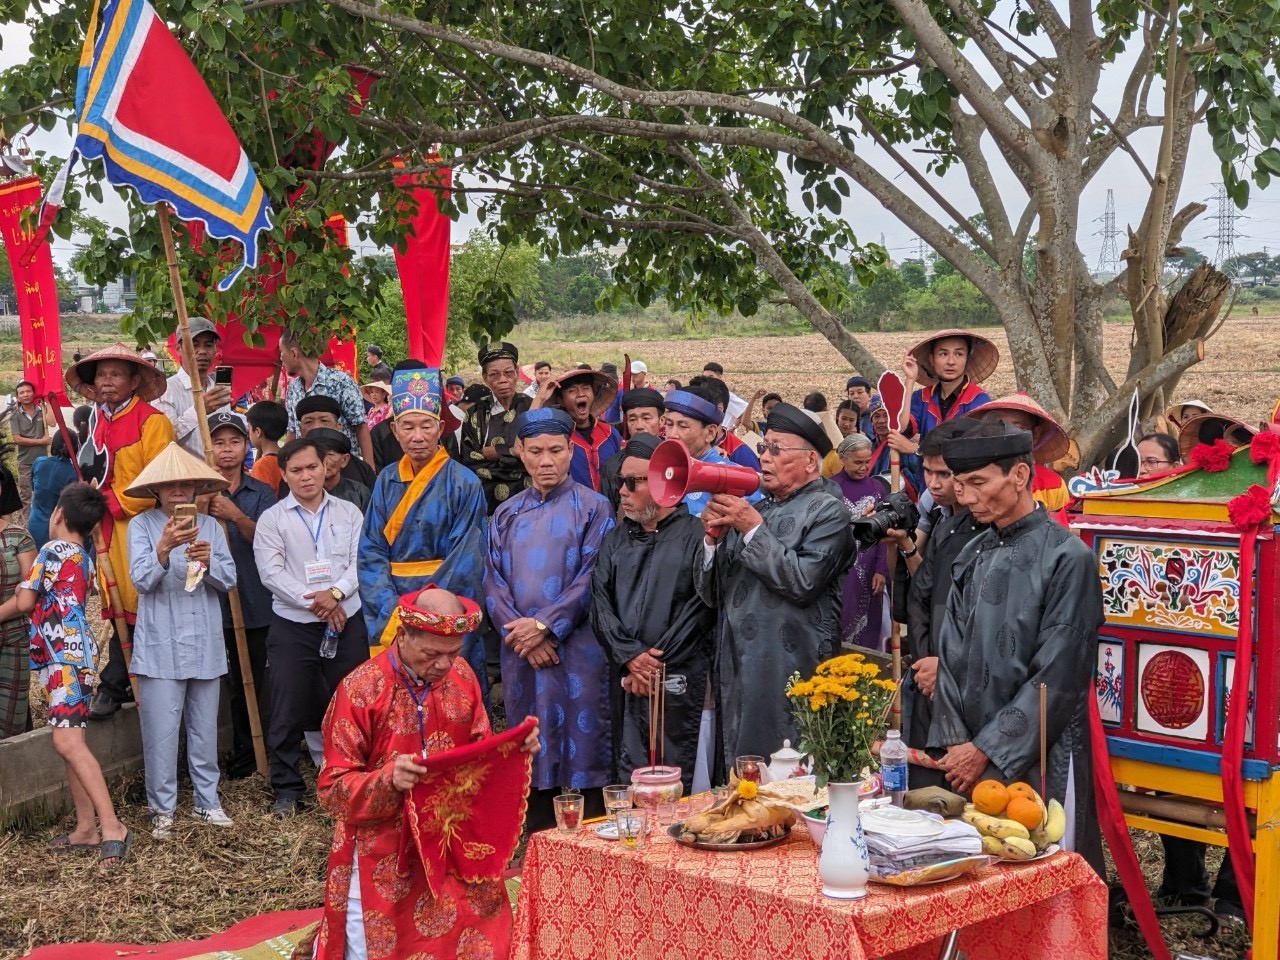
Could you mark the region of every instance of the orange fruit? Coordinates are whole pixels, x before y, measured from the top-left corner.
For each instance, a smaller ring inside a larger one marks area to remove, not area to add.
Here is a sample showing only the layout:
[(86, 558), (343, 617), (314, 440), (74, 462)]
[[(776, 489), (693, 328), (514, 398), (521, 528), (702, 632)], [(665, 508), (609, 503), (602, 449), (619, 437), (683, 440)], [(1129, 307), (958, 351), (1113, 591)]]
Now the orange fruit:
[(1024, 796), (1013, 796), (1007, 805), (1004, 816), (1021, 824), (1029, 830), (1033, 830), (1040, 827), (1044, 819), (1044, 809), (1038, 801)]
[(1010, 797), (1020, 796), (1040, 802), (1043, 800), (1036, 791), (1027, 782), (1015, 782), (1007, 787)]
[(999, 816), (1005, 811), (1010, 799), (1009, 793), (1005, 786), (997, 780), (990, 779), (979, 782), (974, 788), (972, 794), (972, 800), (975, 806), (980, 812), (993, 816)]

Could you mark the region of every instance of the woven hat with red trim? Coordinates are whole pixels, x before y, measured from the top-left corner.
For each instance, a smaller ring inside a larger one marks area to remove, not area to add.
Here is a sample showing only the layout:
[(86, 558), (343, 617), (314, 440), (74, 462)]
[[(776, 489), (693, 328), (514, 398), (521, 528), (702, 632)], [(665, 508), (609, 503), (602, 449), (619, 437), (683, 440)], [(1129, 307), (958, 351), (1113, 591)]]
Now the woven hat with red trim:
[(155, 367), (140, 354), (120, 341), (84, 357), (70, 366), (65, 373), (65, 379), (69, 389), (92, 401), (96, 400), (94, 382), (99, 361), (106, 360), (119, 360), (131, 364), (140, 378), (136, 396), (147, 403), (162, 396), (167, 389), (167, 379), (162, 371)]
[(551, 404), (560, 406), (562, 388), (571, 383), (585, 380), (590, 382), (595, 393), (595, 399), (592, 406), (592, 414), (598, 417), (608, 409), (617, 393), (618, 387), (615, 379), (602, 371), (591, 369), (572, 369), (559, 374), (554, 381), (556, 387), (551, 396)]
[(969, 356), (965, 372), (971, 380), (981, 383), (995, 371), (999, 362), (999, 351), (994, 342), (982, 336), (963, 329), (948, 329), (933, 333), (908, 350), (919, 366), (918, 382), (928, 386), (936, 383), (938, 379), (932, 368), (932, 351), (938, 341), (949, 338), (963, 338), (969, 342)]
[(971, 411), (968, 415), (975, 418), (981, 418), (1004, 411), (1023, 412), (1032, 418), (1034, 442), (1033, 453), (1035, 461), (1042, 463), (1052, 463), (1068, 455), (1071, 449), (1070, 439), (1065, 430), (1033, 399), (1025, 393), (1019, 392), (1009, 396), (990, 401)]
[(1192, 449), (1200, 443), (1210, 444), (1219, 439), (1224, 439), (1233, 446), (1238, 447), (1249, 443), (1257, 431), (1242, 421), (1222, 414), (1210, 413), (1190, 418), (1184, 422), (1179, 431), (1178, 442), (1182, 458), (1187, 461)]

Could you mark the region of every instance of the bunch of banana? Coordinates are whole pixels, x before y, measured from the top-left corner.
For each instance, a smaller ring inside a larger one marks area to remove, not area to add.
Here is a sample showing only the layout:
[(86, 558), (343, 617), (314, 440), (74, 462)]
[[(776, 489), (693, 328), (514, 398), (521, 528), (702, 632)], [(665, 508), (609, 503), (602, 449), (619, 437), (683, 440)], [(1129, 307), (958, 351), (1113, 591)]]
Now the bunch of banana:
[(1059, 841), (1065, 832), (1065, 811), (1057, 799), (1051, 799), (1045, 807), (1045, 814), (1039, 826), (1030, 830), (1023, 824), (1011, 819), (998, 817), (982, 813), (972, 804), (966, 804), (961, 820), (975, 827), (981, 836), (984, 853), (1006, 860), (1028, 860), (1034, 858), (1051, 844)]

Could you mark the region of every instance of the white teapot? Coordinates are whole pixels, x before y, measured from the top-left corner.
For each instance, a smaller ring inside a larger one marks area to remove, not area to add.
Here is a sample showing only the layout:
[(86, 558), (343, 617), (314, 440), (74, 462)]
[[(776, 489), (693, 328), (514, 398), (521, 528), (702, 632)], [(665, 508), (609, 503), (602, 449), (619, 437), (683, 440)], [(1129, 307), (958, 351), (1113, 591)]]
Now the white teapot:
[(791, 747), (791, 741), (787, 738), (780, 749), (770, 755), (770, 762), (767, 769), (770, 782), (783, 780), (796, 776), (798, 769), (808, 772), (807, 758)]

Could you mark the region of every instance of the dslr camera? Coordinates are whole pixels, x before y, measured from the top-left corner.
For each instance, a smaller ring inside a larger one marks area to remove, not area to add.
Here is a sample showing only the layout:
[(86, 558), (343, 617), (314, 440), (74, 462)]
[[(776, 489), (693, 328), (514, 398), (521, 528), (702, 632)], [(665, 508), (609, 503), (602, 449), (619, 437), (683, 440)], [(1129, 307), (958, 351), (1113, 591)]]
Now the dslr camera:
[(876, 503), (871, 513), (862, 517), (854, 518), (851, 523), (855, 539), (860, 549), (867, 549), (882, 540), (890, 529), (901, 530), (909, 536), (914, 534), (920, 518), (918, 509), (905, 492), (899, 491)]

